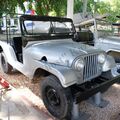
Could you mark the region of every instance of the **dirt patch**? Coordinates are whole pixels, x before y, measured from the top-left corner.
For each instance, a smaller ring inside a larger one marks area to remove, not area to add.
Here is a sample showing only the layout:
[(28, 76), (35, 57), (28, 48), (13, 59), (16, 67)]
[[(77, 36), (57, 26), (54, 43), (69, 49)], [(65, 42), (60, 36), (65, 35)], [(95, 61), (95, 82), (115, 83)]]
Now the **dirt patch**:
[(38, 96), (40, 96), (40, 88), (39, 90), (40, 83), (39, 82), (35, 83), (32, 83), (30, 79), (24, 75), (17, 71), (13, 71), (11, 75), (10, 73), (9, 75), (2, 72), (1, 68), (0, 70), (0, 75), (4, 77), (13, 87), (17, 88), (21, 88), (24, 87), (22, 88), (26, 87), (29, 88), (32, 92)]

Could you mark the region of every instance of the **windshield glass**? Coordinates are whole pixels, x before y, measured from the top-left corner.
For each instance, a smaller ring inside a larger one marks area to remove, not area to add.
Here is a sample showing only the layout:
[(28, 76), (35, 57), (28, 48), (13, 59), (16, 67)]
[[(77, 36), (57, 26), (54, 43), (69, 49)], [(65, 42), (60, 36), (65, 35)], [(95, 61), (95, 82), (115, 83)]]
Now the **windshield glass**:
[(50, 21), (33, 21), (28, 20), (24, 21), (24, 29), (25, 27), (24, 31), (29, 35), (43, 35), (41, 34), (47, 35), (48, 33), (51, 34), (65, 34), (65, 33), (69, 34), (73, 33), (72, 24), (71, 22), (60, 22), (56, 21), (58, 22), (54, 21), (56, 22)]

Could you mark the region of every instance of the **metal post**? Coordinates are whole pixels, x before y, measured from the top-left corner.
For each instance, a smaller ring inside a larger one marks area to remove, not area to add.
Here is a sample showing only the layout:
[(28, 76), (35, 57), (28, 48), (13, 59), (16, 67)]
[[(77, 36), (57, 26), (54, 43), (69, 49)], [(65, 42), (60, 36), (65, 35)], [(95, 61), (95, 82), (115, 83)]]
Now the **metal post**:
[(79, 104), (76, 104), (74, 101), (73, 103), (72, 116), (71, 120), (88, 120), (90, 116), (90, 115), (84, 112), (81, 112), (79, 109)]
[(80, 117), (79, 104), (76, 104), (74, 101), (73, 103), (72, 116), (72, 120), (79, 120), (80, 118)]
[(94, 101), (97, 106), (99, 106), (101, 103), (101, 93), (99, 92), (95, 94), (94, 97)]
[(103, 99), (101, 95), (101, 92), (99, 92), (95, 94), (92, 98), (91, 104), (92, 104), (98, 107), (102, 108), (106, 107), (109, 103), (109, 101)]

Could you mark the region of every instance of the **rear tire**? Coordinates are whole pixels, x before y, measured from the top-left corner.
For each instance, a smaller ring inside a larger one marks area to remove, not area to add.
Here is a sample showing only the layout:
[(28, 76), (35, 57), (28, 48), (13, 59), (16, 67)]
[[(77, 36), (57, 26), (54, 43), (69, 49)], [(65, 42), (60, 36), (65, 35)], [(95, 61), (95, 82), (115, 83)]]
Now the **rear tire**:
[(13, 68), (7, 61), (4, 53), (2, 51), (1, 55), (1, 59), (0, 63), (1, 61), (1, 66), (4, 73), (9, 74), (11, 73)]
[(55, 117), (59, 119), (68, 119), (66, 120), (70, 119), (68, 120), (72, 119), (69, 117), (71, 117), (71, 113), (73, 102), (70, 88), (63, 88), (61, 84), (57, 78), (55, 76), (51, 75), (47, 77), (42, 81), (41, 86), (41, 92), (44, 104), (48, 111)]

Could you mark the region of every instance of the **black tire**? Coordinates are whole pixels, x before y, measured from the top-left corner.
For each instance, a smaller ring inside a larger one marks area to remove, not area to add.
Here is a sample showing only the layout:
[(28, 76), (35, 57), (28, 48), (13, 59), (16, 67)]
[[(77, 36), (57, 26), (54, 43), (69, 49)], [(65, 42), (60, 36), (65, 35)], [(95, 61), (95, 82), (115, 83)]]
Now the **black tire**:
[(42, 81), (41, 86), (41, 93), (43, 100), (45, 106), (50, 113), (55, 117), (59, 119), (65, 119), (70, 120), (72, 107), (73, 103), (71, 92), (70, 88), (63, 88), (61, 84), (58, 79), (54, 76), (51, 75), (47, 77)]
[(1, 53), (1, 61), (0, 59), (2, 69), (4, 73), (9, 74), (11, 73), (13, 68), (7, 61), (4, 53)]

